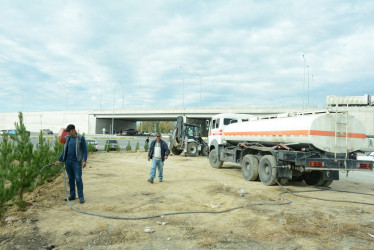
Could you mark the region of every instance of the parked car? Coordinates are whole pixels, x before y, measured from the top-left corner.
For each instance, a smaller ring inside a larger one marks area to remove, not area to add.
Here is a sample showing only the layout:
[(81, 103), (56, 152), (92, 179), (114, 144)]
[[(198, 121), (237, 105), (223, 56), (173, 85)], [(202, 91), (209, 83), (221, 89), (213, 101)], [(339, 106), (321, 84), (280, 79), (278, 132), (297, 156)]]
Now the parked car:
[(10, 134), (8, 135), (14, 134), (12, 135), (16, 134), (16, 130), (14, 129), (9, 129), (11, 130), (7, 130), (7, 134)]
[(94, 146), (96, 151), (98, 151), (98, 142), (94, 139), (86, 139), (87, 144), (93, 145)]
[(125, 135), (130, 135), (128, 136), (135, 135), (136, 135), (137, 131), (134, 129), (125, 129), (124, 132)]
[(53, 135), (53, 131), (49, 129), (43, 129), (42, 132), (44, 134), (49, 134)]
[(110, 150), (113, 151), (117, 150), (118, 146), (118, 143), (116, 139), (109, 139), (109, 142)]

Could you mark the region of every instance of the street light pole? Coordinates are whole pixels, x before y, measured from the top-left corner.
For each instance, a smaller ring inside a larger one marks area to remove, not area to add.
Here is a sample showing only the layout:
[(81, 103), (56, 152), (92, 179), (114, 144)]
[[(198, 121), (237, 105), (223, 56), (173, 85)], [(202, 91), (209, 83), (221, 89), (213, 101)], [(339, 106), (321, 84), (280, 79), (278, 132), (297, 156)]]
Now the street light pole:
[[(122, 88), (122, 109), (124, 109), (124, 88)], [(124, 82), (119, 81), (120, 84), (119, 87), (124, 86)]]
[(201, 109), (201, 93), (202, 81), (202, 77), (198, 74), (195, 75), (199, 77), (200, 77), (200, 99), (199, 106)]
[[(116, 86), (114, 88), (113, 106), (112, 121), (112, 129), (111, 133), (114, 134), (113, 131), (114, 133), (114, 114), (115, 104), (115, 100)], [(122, 83), (118, 86), (120, 87), (124, 84)]]
[(102, 105), (101, 107), (102, 103), (102, 80), (100, 76), (101, 75), (96, 75), (100, 78), (101, 82), (100, 87), (101, 88), (100, 97), (100, 112), (102, 109)]
[(183, 67), (181, 65), (180, 67), (183, 72), (182, 81), (182, 110), (184, 107), (184, 84), (185, 78), (184, 80), (185, 75), (185, 71)]
[(308, 93), (308, 100), (307, 98), (308, 102), (308, 108), (309, 106), (309, 65), (307, 66), (308, 72), (308, 89), (307, 87)]
[(303, 109), (304, 107), (304, 101), (305, 95), (304, 97), (305, 93), (305, 89), (304, 91), (305, 86), (304, 88), (305, 84), (305, 75), (306, 69), (305, 71), (306, 64), (305, 66), (306, 62), (305, 57), (303, 54), (302, 56), (304, 60), (304, 72), (303, 87), (302, 95), (303, 105)]
[(114, 126), (114, 114), (115, 100), (115, 92), (116, 88), (114, 88), (114, 94), (113, 103), (113, 107), (112, 120), (111, 133), (113, 136)]

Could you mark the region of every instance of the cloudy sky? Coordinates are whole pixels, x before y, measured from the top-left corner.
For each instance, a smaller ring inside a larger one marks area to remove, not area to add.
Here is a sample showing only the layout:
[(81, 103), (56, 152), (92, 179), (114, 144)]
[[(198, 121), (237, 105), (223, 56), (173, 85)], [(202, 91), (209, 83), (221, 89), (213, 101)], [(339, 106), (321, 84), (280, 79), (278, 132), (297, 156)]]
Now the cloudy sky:
[(43, 1), (9, 0), (0, 0), (0, 112), (84, 110), (98, 110), (154, 108), (194, 107), (305, 106), (326, 106), (326, 95), (353, 96), (374, 95), (374, 1), (317, 0), (313, 1), (188, 0), (128, 0), (116, 1), (80, 0), (47, 0)]

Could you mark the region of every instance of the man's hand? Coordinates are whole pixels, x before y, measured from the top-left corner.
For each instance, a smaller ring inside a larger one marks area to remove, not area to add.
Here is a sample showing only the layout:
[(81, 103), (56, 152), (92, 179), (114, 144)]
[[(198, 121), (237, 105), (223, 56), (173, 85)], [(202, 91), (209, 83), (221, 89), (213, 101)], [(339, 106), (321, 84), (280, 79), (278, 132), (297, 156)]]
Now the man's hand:
[(56, 166), (57, 166), (62, 162), (58, 161), (57, 161), (53, 164)]
[(82, 161), (82, 167), (85, 168), (86, 166), (86, 162), (84, 161)]
[(148, 157), (148, 161), (150, 161), (150, 157)]
[(168, 159), (168, 156), (165, 155), (164, 159), (166, 159), (164, 160)]

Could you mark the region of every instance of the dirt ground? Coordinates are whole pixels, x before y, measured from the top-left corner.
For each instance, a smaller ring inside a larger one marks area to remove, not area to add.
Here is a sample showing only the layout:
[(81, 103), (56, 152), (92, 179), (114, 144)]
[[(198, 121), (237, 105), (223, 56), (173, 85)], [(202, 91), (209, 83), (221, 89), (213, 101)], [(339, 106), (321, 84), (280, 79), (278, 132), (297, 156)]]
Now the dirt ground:
[[(243, 206), (246, 207), (222, 213), (190, 213), (135, 220), (112, 219), (79, 213), (75, 211), (63, 200), (65, 196), (63, 175), (39, 188), (35, 193), (25, 196), (29, 205), (24, 213), (13, 208), (9, 210), (4, 223), (0, 227), (0, 249), (203, 249), (374, 249), (374, 206), (354, 203), (335, 202), (304, 198), (285, 193), (282, 200), (278, 195), (285, 190), (278, 186), (266, 186), (259, 182), (248, 182), (243, 179), (239, 167), (232, 164), (225, 164), (222, 169), (212, 169), (205, 157), (186, 158), (182, 156), (170, 156), (164, 167), (164, 182), (147, 183), (150, 166), (145, 152), (136, 153), (114, 152), (106, 153), (100, 152), (89, 155), (88, 166), (83, 170), (84, 189), (86, 204), (80, 204), (78, 200), (70, 202), (74, 207), (82, 211), (121, 217), (143, 217), (175, 212), (210, 211), (221, 211), (231, 208)], [(351, 182), (349, 178), (332, 183), (330, 191), (321, 191), (302, 182), (286, 183), (285, 188), (292, 191), (315, 191), (296, 194), (327, 199), (374, 203), (374, 185)], [(369, 195), (340, 192), (335, 190), (365, 193)], [(293, 202), (288, 205), (284, 198)]]

